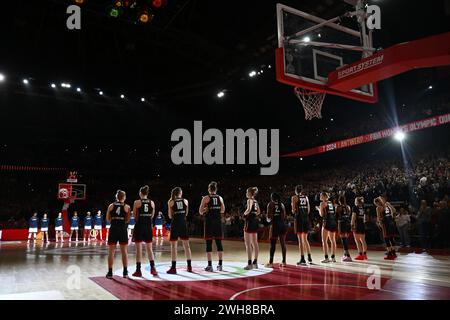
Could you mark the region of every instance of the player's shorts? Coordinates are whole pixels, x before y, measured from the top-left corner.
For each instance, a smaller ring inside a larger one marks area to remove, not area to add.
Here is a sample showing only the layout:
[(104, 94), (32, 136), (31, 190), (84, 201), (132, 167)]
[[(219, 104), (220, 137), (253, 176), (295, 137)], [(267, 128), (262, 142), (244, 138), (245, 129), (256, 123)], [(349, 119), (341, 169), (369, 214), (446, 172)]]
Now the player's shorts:
[(107, 241), (108, 245), (117, 245), (118, 242), (121, 245), (127, 245), (128, 243), (128, 237), (127, 230), (125, 226), (121, 227), (112, 227), (110, 230)]
[(351, 232), (351, 226), (350, 222), (346, 221), (338, 221), (338, 231), (340, 235), (344, 235), (352, 233)]
[(56, 226), (55, 229), (55, 231), (63, 231), (63, 226)]
[(284, 236), (287, 232), (287, 229), (283, 221), (279, 221), (277, 222), (273, 222), (270, 228), (269, 232), (270, 236), (269, 234), (270, 239), (276, 239), (280, 237), (280, 236)]
[(38, 228), (29, 228), (29, 233), (37, 233), (38, 232)]
[(151, 243), (153, 234), (152, 230), (152, 226), (151, 224), (147, 225), (141, 225), (137, 224), (133, 233), (133, 241), (137, 243), (143, 242), (147, 243)]
[(382, 223), (380, 227), (380, 228), (382, 235), (383, 238), (386, 238), (395, 236), (396, 232), (396, 229), (394, 223)]
[(91, 230), (92, 228), (92, 226), (85, 226), (84, 229), (87, 230)]
[(156, 230), (162, 230), (163, 228), (163, 226), (161, 225), (156, 225), (155, 228), (156, 226)]
[(79, 227), (71, 227), (71, 230), (74, 230), (78, 231), (79, 229)]
[(323, 226), (324, 229), (329, 232), (337, 232), (338, 228), (336, 221), (326, 221)]
[(297, 234), (308, 233), (310, 228), (309, 225), (309, 220), (303, 217), (301, 217), (297, 216), (295, 220), (294, 229)]
[(135, 227), (135, 225), (128, 225), (128, 229), (133, 230)]
[(365, 235), (365, 227), (364, 223), (356, 223), (356, 227), (352, 230), (354, 234), (363, 235)]
[(178, 239), (185, 240), (189, 240), (189, 239), (186, 222), (184, 220), (182, 221), (173, 221), (171, 226), (170, 237), (170, 241), (177, 241)]
[(42, 233), (43, 232), (48, 232), (48, 227), (44, 227), (40, 229)]
[(259, 228), (259, 224), (257, 219), (255, 218), (250, 218), (245, 221), (244, 230), (244, 232), (249, 233), (257, 233)]
[(205, 218), (204, 229), (204, 239), (207, 240), (217, 239), (219, 240), (223, 239), (223, 234), (222, 223), (219, 216), (219, 218), (217, 219), (209, 219)]
[(94, 225), (94, 230), (102, 230), (102, 226), (100, 225)]
[(106, 229), (110, 229), (111, 225), (106, 225), (105, 227)]

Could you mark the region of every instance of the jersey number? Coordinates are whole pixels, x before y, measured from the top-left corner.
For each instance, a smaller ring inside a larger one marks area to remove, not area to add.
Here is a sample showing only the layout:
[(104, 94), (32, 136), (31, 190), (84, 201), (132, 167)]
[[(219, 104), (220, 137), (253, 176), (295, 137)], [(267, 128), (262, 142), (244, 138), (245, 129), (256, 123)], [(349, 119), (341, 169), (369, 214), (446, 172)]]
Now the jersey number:
[(177, 209), (182, 210), (183, 208), (183, 203), (182, 202), (178, 202), (176, 203)]
[(116, 210), (116, 214), (119, 215), (121, 214), (121, 209), (119, 206)]
[(306, 198), (301, 198), (299, 199), (300, 201), (300, 205), (303, 206), (307, 205), (307, 203)]
[(218, 205), (218, 199), (216, 198), (212, 198), (212, 203), (214, 206)]
[(144, 212), (149, 212), (148, 205), (149, 204), (144, 204)]

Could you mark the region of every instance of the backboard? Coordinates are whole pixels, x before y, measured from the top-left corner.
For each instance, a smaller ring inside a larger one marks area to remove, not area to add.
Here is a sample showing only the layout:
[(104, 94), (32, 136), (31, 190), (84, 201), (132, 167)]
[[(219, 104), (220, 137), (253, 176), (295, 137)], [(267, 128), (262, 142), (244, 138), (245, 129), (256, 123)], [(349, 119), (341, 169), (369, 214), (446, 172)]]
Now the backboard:
[(58, 186), (58, 194), (57, 196), (59, 200), (85, 200), (86, 198), (86, 185), (84, 184), (66, 183), (60, 183)]
[(277, 4), (278, 44), (276, 56), (277, 80), (289, 85), (319, 92), (342, 96), (351, 99), (374, 104), (378, 99), (376, 84), (369, 83), (359, 88), (353, 88), (348, 91), (339, 91), (328, 86), (329, 74), (346, 65), (354, 63), (373, 54), (375, 50), (372, 45), (372, 31), (365, 29), (365, 18), (358, 20), (358, 14), (365, 11), (357, 11), (346, 13), (339, 17), (327, 20), (281, 4)]

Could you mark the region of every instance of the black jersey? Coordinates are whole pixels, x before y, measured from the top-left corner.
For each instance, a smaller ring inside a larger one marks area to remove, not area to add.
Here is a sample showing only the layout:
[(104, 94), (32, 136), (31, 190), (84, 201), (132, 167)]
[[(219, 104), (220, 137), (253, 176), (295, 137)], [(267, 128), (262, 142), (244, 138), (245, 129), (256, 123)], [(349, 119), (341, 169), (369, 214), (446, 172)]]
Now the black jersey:
[(283, 208), (281, 203), (277, 202), (273, 202), (273, 216), (272, 220), (274, 224), (278, 223), (283, 221), (284, 217), (283, 216)]
[(385, 206), (383, 213), (383, 217), (382, 219), (383, 223), (387, 225), (388, 224), (393, 223), (394, 219), (393, 216), (391, 209), (387, 206)]
[(332, 232), (336, 231), (337, 227), (337, 223), (336, 212), (334, 205), (331, 201), (327, 201), (325, 209), (326, 213), (325, 217), (324, 218), (324, 226), (328, 231), (332, 231)]
[(152, 218), (154, 209), (151, 204), (151, 200), (149, 199), (141, 199), (141, 207), (137, 209), (136, 216), (137, 218), (138, 216), (137, 223), (137, 224), (142, 225), (151, 225), (152, 223)]
[(339, 205), (340, 210), (339, 211), (340, 215), (339, 213), (338, 221), (341, 222), (346, 223), (350, 223), (351, 219), (351, 211), (347, 205)]
[(208, 195), (208, 196), (210, 200), (207, 205), (207, 209), (208, 209), (205, 215), (206, 218), (219, 218), (220, 220), (221, 214), (221, 205), (220, 196), (218, 195)]
[(115, 202), (114, 204), (113, 202), (113, 207), (111, 213), (110, 212), (111, 218), (111, 227), (125, 227), (126, 225), (125, 221), (126, 213), (125, 208), (125, 204), (120, 202)]
[(307, 218), (308, 214), (308, 200), (307, 196), (303, 195), (298, 195), (297, 210), (297, 215), (306, 216)]
[(246, 221), (244, 227), (244, 231), (248, 233), (255, 233), (258, 231), (259, 223), (257, 218), (258, 206), (258, 202), (255, 200), (253, 200), (253, 203), (249, 213), (246, 217)]
[(365, 217), (365, 211), (364, 207), (360, 207), (356, 206), (357, 207), (354, 207), (353, 211), (356, 215), (355, 229), (355, 233), (364, 233), (365, 231), (365, 225), (364, 221)]
[(172, 220), (185, 220), (186, 214), (186, 209), (187, 209), (184, 199), (180, 198), (179, 199), (175, 199), (173, 202), (172, 209), (173, 213)]

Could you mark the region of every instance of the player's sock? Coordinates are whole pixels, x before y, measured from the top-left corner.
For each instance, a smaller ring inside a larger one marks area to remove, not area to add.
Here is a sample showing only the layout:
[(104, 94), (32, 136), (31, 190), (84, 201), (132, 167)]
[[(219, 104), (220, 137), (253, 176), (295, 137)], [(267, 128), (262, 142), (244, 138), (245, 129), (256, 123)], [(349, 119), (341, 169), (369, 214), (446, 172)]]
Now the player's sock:
[(331, 259), (334, 259), (335, 257), (335, 255), (333, 253), (331, 256)]
[(176, 261), (172, 261), (172, 268), (175, 269), (176, 267)]
[(300, 261), (305, 261), (305, 259), (304, 255), (301, 255)]
[(252, 261), (250, 260), (248, 260), (248, 265), (251, 265), (252, 263)]
[(223, 262), (222, 260), (219, 260), (218, 264), (221, 266), (222, 266)]
[(191, 260), (187, 260), (187, 266), (190, 267), (191, 267)]
[(208, 260), (208, 266), (212, 266), (212, 261), (210, 260)]
[(308, 253), (308, 261), (312, 261), (312, 258), (310, 253)]
[(257, 264), (257, 259), (254, 259), (253, 262), (253, 264)]
[(329, 256), (326, 254), (325, 255), (325, 259), (328, 259)]
[(108, 268), (108, 273), (111, 274), (112, 274), (112, 268)]
[(152, 268), (155, 267), (155, 263), (154, 260), (150, 260), (150, 265)]
[(139, 270), (140, 272), (141, 268), (141, 262), (137, 262), (136, 265), (136, 270), (138, 271)]

